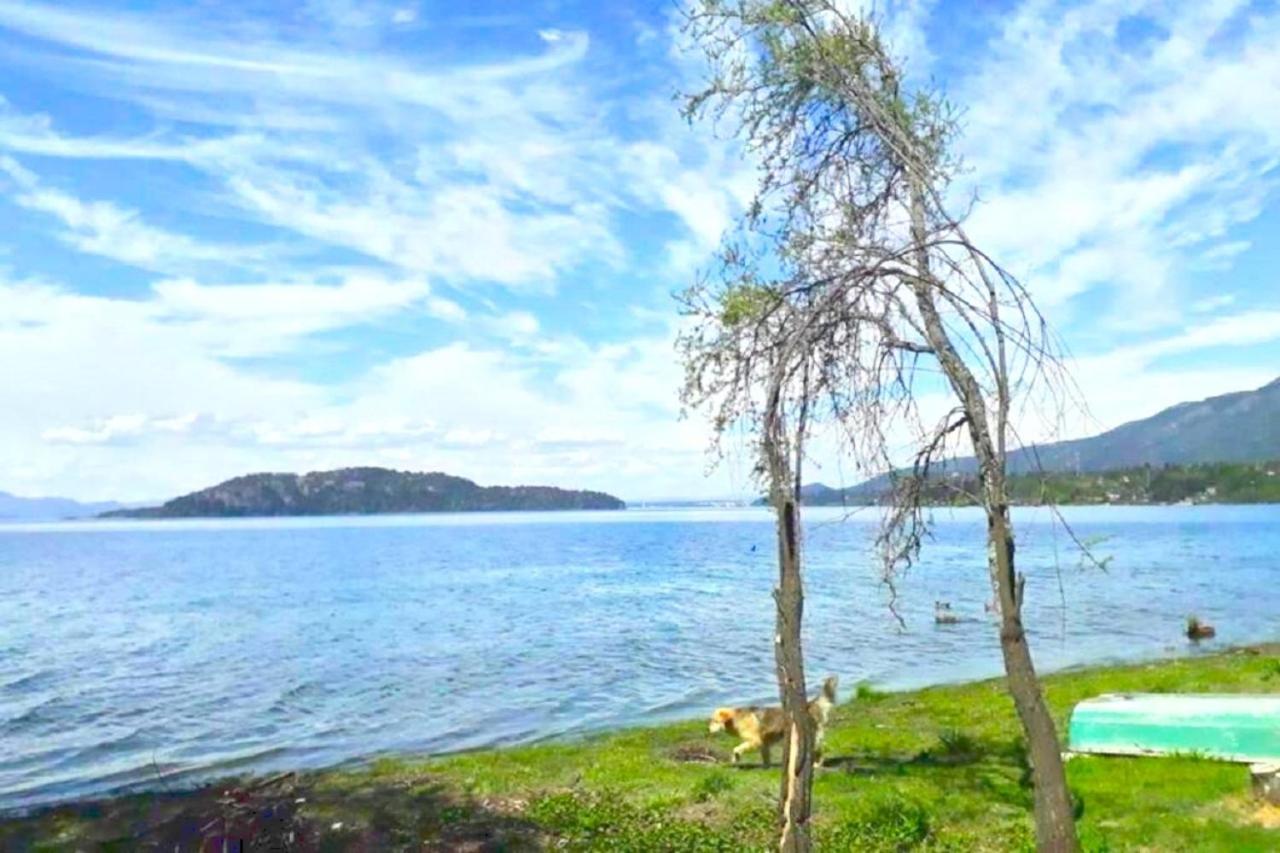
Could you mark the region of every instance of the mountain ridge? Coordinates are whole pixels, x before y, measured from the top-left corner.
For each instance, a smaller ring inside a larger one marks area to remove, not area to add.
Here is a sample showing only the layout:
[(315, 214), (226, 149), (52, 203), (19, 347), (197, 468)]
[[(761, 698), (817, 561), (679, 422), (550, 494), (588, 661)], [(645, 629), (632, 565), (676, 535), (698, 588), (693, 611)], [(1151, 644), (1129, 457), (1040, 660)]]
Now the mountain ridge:
[(126, 505), (116, 501), (78, 501), (70, 498), (58, 497), (23, 497), (0, 490), (0, 521), (45, 521), (93, 517), (103, 512), (122, 508)]
[(1233, 392), (1176, 404), (1145, 418), (1131, 421), (1092, 437), (1058, 442), (1010, 453), (1010, 469), (1022, 473), (1042, 466), (1047, 470), (1097, 471), (1144, 465), (1180, 464), (1184, 465), (1223, 462), (1257, 462), (1280, 458), (1280, 382), (1280, 377), (1254, 390)]
[[(1098, 473), (1150, 466), (1191, 466), (1218, 463), (1260, 463), (1280, 459), (1280, 377), (1254, 390), (1231, 392), (1193, 401), (1179, 402), (1150, 416), (1125, 423), (1094, 436), (1017, 449), (1009, 453), (1008, 468), (1010, 475), (1033, 473), (1042, 470), (1052, 473)], [(811, 493), (809, 503), (864, 503), (885, 492), (891, 479), (886, 473), (842, 490), (814, 482), (806, 487)], [(960, 457), (935, 467), (941, 475), (968, 475), (977, 470), (974, 457)]]

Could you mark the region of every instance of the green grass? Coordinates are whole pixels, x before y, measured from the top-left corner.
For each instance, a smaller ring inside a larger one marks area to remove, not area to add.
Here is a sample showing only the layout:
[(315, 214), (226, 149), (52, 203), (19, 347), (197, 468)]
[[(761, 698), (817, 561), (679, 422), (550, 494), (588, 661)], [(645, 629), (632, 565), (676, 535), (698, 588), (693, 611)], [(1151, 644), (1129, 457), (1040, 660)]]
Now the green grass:
[[(491, 850), (557, 846), (569, 850), (769, 850), (779, 771), (729, 765), (730, 736), (710, 737), (702, 720), (626, 731), (575, 741), (427, 759), (383, 759), (361, 769), (329, 771), (302, 777), (289, 795), (304, 794), (297, 824), (320, 832), (323, 849), (344, 849), (362, 844), (411, 847), (431, 839), (446, 846), (483, 838)], [(1031, 850), (1033, 840), (1025, 749), (1002, 681), (989, 681), (894, 694), (861, 689), (835, 712), (827, 738), (829, 765), (815, 779), (815, 834), (823, 850)], [(1067, 763), (1083, 843), (1088, 850), (1280, 850), (1280, 829), (1268, 829), (1277, 817), (1251, 801), (1246, 767), (1195, 758), (1105, 758), (1080, 756)], [(1272, 692), (1280, 690), (1280, 648), (1267, 647), (1140, 665), (1063, 672), (1045, 679), (1046, 694), (1064, 736), (1067, 713), (1081, 699), (1108, 692)], [(59, 848), (113, 835), (102, 824), (157, 807), (153, 796), (116, 801), (112, 809), (64, 808), (0, 826), (0, 848)]]

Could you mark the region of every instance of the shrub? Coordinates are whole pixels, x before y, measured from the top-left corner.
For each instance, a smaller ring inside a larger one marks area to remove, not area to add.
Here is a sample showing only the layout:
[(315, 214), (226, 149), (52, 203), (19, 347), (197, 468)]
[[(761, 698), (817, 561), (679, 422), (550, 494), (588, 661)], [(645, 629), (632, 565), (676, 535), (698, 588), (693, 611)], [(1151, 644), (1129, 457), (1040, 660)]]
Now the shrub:
[(981, 752), (981, 748), (977, 741), (970, 735), (963, 731), (955, 729), (949, 729), (940, 733), (938, 755), (953, 758), (978, 756)]

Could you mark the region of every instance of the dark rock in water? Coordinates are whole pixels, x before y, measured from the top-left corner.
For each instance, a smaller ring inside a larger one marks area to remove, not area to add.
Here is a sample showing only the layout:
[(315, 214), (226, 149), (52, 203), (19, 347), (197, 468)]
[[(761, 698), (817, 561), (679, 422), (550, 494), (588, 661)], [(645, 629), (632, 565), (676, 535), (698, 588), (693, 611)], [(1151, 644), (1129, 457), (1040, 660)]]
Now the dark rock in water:
[(1212, 625), (1202, 622), (1197, 617), (1190, 617), (1187, 622), (1186, 635), (1190, 640), (1197, 641), (1212, 638), (1216, 636), (1216, 630)]
[(567, 490), (548, 486), (483, 487), (467, 479), (440, 473), (418, 473), (366, 467), (304, 474), (265, 473), (243, 476), (169, 501), (158, 507), (107, 512), (100, 517), (135, 518), (231, 517), (528, 510), (624, 510), (626, 503), (611, 495), (593, 491)]

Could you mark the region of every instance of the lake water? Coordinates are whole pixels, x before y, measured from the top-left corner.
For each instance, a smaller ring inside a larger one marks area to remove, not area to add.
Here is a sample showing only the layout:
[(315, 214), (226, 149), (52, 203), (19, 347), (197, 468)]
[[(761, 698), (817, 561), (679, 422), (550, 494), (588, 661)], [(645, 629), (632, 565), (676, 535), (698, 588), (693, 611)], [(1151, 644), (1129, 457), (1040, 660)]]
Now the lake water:
[[(774, 550), (772, 517), (763, 509), (165, 522), (102, 522), (0, 527), (0, 811), (138, 787), (164, 788), (233, 772), (328, 765), (385, 752), (431, 753), (522, 742), (610, 727), (706, 714), (716, 704), (771, 699)], [(1083, 565), (1064, 531), (1042, 510), (1017, 510), (1020, 567), (1027, 573), (1027, 620), (1041, 670), (1089, 662), (1194, 652), (1180, 635), (1186, 615), (1196, 613), (1218, 626), (1217, 646), (1280, 637), (1280, 506), (1219, 507), (1067, 508), (1074, 529), (1110, 561), (1105, 571)], [(892, 688), (999, 674), (997, 631), (982, 606), (988, 597), (981, 517), (974, 511), (942, 512), (921, 562), (899, 585), (905, 630), (894, 621), (868, 547), (877, 511), (809, 510), (806, 517), (808, 592), (806, 623), (810, 679), (837, 672), (845, 695), (859, 679)], [(966, 621), (949, 627), (933, 625), (933, 600), (946, 598)]]

